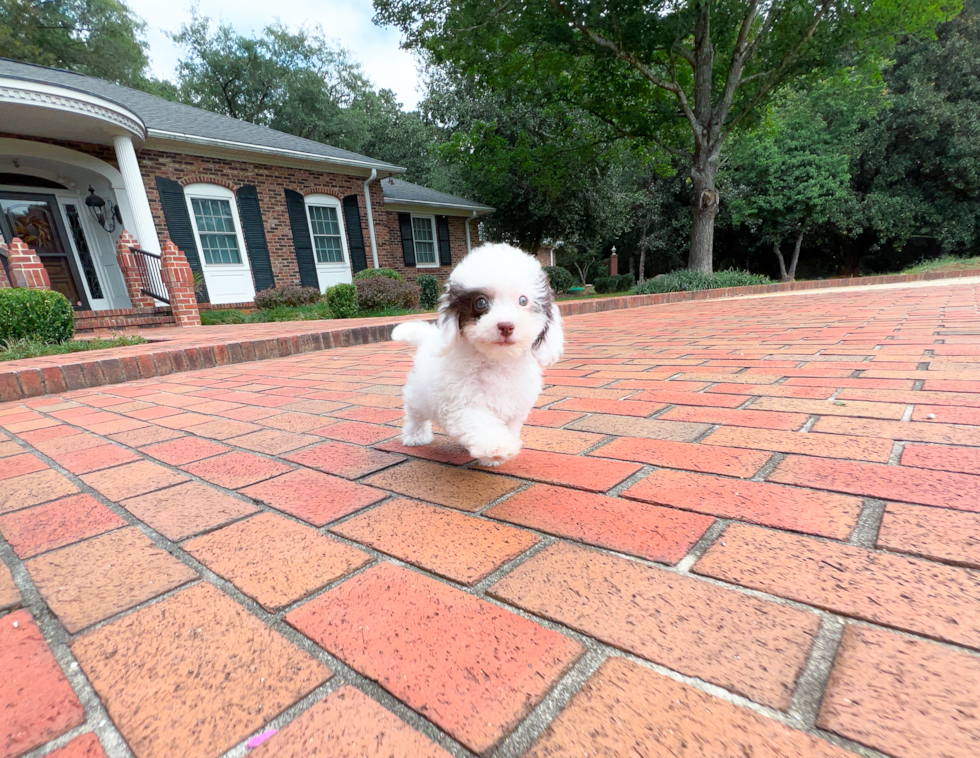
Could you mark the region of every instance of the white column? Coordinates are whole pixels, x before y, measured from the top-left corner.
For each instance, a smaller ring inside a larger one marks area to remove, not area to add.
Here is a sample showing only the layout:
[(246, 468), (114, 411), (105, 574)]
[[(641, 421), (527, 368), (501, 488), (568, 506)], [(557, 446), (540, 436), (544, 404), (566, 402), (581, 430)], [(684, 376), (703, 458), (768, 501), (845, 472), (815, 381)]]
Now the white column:
[(114, 145), (119, 169), (123, 179), (124, 187), (132, 214), (135, 228), (126, 230), (136, 237), (141, 248), (153, 253), (160, 254), (161, 248), (134, 147), (129, 136), (115, 136)]

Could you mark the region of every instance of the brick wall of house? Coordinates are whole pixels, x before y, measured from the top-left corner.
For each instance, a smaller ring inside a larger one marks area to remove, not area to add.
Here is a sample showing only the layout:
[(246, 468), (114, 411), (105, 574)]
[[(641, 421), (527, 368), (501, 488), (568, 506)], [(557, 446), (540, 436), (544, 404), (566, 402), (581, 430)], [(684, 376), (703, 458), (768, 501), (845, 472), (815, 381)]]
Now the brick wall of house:
[[(403, 274), (407, 280), (413, 281), (418, 274), (431, 274), (437, 277), (441, 285), (448, 277), (452, 270), (467, 254), (465, 225), (467, 217), (449, 216), (450, 244), (452, 265), (433, 268), (405, 268), (404, 263), (398, 213), (393, 211), (383, 211), (383, 214), (375, 214), (376, 231), (380, 232), (382, 226), (386, 227), (386, 238), (392, 242), (386, 249), (379, 243), (379, 263), (381, 267), (393, 268)], [(475, 236), (474, 229), (471, 228), (471, 234)]]
[[(196, 183), (215, 183), (234, 190), (245, 184), (256, 185), (276, 284), (299, 284), (299, 273), (283, 189), (292, 189), (304, 195), (325, 194), (340, 198), (355, 194), (358, 198), (365, 248), (371, 247), (363, 191), (364, 178), (334, 173), (330, 173), (150, 150), (141, 150), (138, 155), (154, 220), (161, 237), (168, 235), (154, 177), (161, 176), (176, 181), (185, 186)], [(372, 206), (376, 215), (383, 207), (383, 198), (380, 186), (376, 181), (371, 187)], [(379, 253), (391, 245), (385, 230), (380, 229), (376, 219), (376, 234)]]
[[(302, 194), (326, 194), (341, 198), (350, 195), (357, 195), (368, 265), (372, 265), (369, 234), (363, 191), (364, 178), (341, 174), (144, 149), (137, 152), (154, 221), (162, 242), (169, 237), (155, 181), (155, 176), (162, 176), (185, 185), (202, 182), (216, 183), (234, 190), (245, 184), (256, 185), (276, 284), (299, 284), (299, 274), (283, 190), (288, 187)], [(449, 276), (452, 266), (418, 270), (404, 267), (397, 213), (385, 210), (380, 181), (371, 184), (371, 197), (380, 266), (396, 269), (411, 282), (419, 272), (436, 275), (441, 283)], [(64, 147), (96, 157), (118, 169), (113, 147), (100, 145), (0, 133), (0, 137), (28, 139)], [(465, 217), (449, 216), (453, 267), (466, 255)]]

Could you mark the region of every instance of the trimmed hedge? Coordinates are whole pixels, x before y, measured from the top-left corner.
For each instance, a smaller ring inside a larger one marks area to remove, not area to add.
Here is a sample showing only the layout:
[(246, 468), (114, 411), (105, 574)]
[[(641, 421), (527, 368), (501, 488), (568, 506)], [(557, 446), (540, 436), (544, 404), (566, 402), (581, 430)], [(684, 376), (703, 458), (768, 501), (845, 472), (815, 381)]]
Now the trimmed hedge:
[(605, 294), (630, 291), (635, 285), (635, 277), (628, 273), (616, 276), (601, 277), (596, 279), (594, 285), (594, 291), (599, 294)]
[(727, 270), (706, 274), (701, 272), (685, 270), (680, 270), (646, 281), (636, 286), (636, 294), (655, 294), (682, 291), (695, 291), (707, 289), (725, 288), (766, 284), (771, 284), (772, 280), (763, 275), (753, 274), (747, 271)]
[(380, 268), (376, 269), (364, 269), (353, 276), (354, 281), (359, 281), (379, 277), (391, 279), (398, 281), (404, 281), (403, 277), (396, 270), (389, 268)]
[(358, 312), (358, 292), (355, 285), (345, 283), (336, 285), (325, 290), (324, 296), (334, 317), (342, 319), (355, 317)]
[(360, 310), (382, 310), (394, 308), (407, 309), (415, 309), (419, 306), (420, 294), (420, 287), (410, 282), (398, 281), (382, 277), (358, 280), (355, 284), (357, 292), (357, 303)]
[(543, 268), (550, 282), (553, 291), (557, 294), (566, 292), (574, 285), (575, 279), (571, 272), (564, 268), (559, 266), (547, 266)]
[(73, 337), (75, 330), (73, 310), (68, 300), (60, 293), (48, 290), (38, 290), (22, 288), (0, 290), (0, 341), (5, 342), (23, 339), (29, 339), (48, 344), (58, 344), (68, 341)]
[(420, 291), (419, 305), (422, 310), (431, 310), (435, 309), (438, 303), (439, 295), (439, 287), (437, 278), (432, 275), (425, 274), (417, 276), (416, 281)]
[(288, 285), (279, 286), (260, 291), (255, 296), (255, 304), (260, 309), (270, 309), (284, 306), (293, 307), (318, 303), (321, 297), (320, 289), (313, 287), (302, 287)]

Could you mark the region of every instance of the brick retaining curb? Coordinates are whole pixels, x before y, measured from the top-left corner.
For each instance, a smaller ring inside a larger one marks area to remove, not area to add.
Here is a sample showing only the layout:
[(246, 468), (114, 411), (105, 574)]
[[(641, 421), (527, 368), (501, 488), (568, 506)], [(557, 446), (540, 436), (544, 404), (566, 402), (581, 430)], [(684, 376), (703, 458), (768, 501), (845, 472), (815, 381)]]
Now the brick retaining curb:
[[(403, 318), (385, 323), (287, 335), (278, 337), (224, 342), (216, 337), (213, 344), (202, 344), (167, 349), (162, 342), (105, 351), (104, 357), (82, 361), (69, 354), (42, 359), (46, 365), (35, 365), (39, 359), (16, 361), (21, 365), (5, 370), (0, 363), (0, 402), (18, 401), (23, 399), (225, 365), (285, 357), (296, 354), (387, 341), (395, 325), (407, 319)], [(569, 316), (670, 303), (785, 292), (827, 289), (842, 287), (900, 283), (980, 276), (980, 269), (809, 281), (683, 292), (559, 302), (563, 316)], [(67, 363), (51, 365), (52, 360), (64, 359)], [(311, 322), (285, 322), (299, 324)]]

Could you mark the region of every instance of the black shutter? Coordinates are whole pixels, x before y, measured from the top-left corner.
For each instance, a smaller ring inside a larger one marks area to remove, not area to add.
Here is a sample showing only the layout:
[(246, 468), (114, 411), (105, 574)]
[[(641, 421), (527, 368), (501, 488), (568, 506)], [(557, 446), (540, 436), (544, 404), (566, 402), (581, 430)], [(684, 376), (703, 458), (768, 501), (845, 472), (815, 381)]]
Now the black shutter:
[(413, 234), (412, 230), (411, 215), (407, 213), (400, 213), (398, 214), (403, 252), (403, 257), (404, 265), (410, 267), (415, 267), (416, 265)]
[(437, 219), (437, 228), (440, 256), (440, 266), (452, 266), (450, 237), (449, 222), (448, 217), (440, 215)]
[[(155, 179), (170, 239), (184, 254), (192, 270), (203, 277), (203, 271), (196, 239), (182, 186), (177, 182), (158, 175)], [(202, 285), (197, 293), (197, 301), (202, 302), (210, 302), (206, 285)]]
[(348, 241), (348, 247), (351, 259), (352, 269), (355, 274), (367, 268), (366, 253), (357, 196), (351, 195), (343, 198), (343, 211)]
[(236, 191), (242, 228), (255, 286), (257, 292), (274, 287), (275, 283), (256, 186), (244, 185)]
[(301, 286), (319, 288), (312, 242), (309, 230), (306, 207), (303, 196), (299, 193), (289, 189), (285, 189), (285, 199), (289, 218), (300, 277)]

